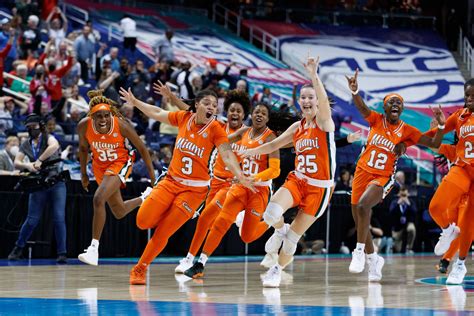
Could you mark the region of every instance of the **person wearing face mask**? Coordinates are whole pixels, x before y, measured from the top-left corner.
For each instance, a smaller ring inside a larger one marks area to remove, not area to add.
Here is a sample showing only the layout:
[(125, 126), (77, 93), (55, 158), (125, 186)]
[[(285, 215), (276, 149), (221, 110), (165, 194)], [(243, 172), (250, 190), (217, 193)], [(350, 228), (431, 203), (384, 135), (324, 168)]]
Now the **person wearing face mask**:
[[(45, 175), (47, 179), (51, 180), (51, 185), (45, 186), (42, 190), (29, 193), (28, 210), (27, 217), (21, 228), (18, 239), (14, 248), (9, 255), (8, 259), (14, 261), (21, 259), (24, 247), (39, 222), (45, 205), (49, 202), (51, 208), (53, 213), (53, 218), (57, 251), (57, 263), (62, 264), (67, 263), (65, 210), (66, 198), (66, 184), (57, 178), (60, 172), (59, 163), (49, 163), (60, 158), (60, 146), (57, 140), (51, 135), (47, 133), (44, 122), (40, 116), (35, 114), (30, 114), (25, 121), (25, 125), (27, 129), (29, 137), (21, 144), (19, 150), (14, 159), (14, 165), (16, 169), (22, 170), (26, 170), (33, 174), (40, 172)], [(46, 163), (49, 165), (43, 167)]]
[(5, 146), (4, 150), (0, 151), (0, 175), (18, 175), (20, 170), (15, 170), (14, 161), (15, 157), (19, 150), (19, 140), (17, 136), (9, 136), (6, 140)]

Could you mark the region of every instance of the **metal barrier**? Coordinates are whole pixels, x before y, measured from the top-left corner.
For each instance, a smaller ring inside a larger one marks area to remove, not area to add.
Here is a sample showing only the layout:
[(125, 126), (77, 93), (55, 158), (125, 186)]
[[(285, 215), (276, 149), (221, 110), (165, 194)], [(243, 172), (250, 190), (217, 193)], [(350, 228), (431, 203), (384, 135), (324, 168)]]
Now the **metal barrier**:
[[(62, 2), (62, 5), (61, 3), (63, 13), (67, 16), (67, 18), (78, 23), (84, 26), (89, 19), (89, 12), (76, 6), (71, 4), (69, 4), (66, 2)], [(72, 15), (75, 13), (81, 16), (79, 17)]]
[(239, 37), (241, 33), (241, 25), (242, 20), (241, 15), (229, 9), (218, 3), (214, 3), (213, 6), (212, 18), (213, 22), (223, 24), (225, 28), (235, 32)]
[(463, 61), (466, 65), (467, 69), (470, 73), (470, 77), (473, 78), (474, 76), (474, 54), (473, 49), (467, 37), (464, 36), (462, 28), (461, 27), (459, 32), (458, 47), (459, 45), (458, 50), (461, 56)]

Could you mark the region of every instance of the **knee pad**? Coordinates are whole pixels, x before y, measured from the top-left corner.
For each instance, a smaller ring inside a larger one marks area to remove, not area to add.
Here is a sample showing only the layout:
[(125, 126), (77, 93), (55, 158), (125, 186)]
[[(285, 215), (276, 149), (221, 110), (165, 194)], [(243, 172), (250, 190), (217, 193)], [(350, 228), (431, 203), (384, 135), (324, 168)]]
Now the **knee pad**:
[(283, 209), (279, 204), (272, 202), (270, 202), (267, 206), (266, 210), (263, 215), (263, 219), (269, 226), (273, 226), (275, 224), (279, 221), (283, 214)]
[(301, 237), (301, 235), (299, 235), (291, 229), (289, 229), (285, 238), (283, 242), (282, 250), (284, 254), (289, 255), (294, 255), (296, 251), (298, 242)]

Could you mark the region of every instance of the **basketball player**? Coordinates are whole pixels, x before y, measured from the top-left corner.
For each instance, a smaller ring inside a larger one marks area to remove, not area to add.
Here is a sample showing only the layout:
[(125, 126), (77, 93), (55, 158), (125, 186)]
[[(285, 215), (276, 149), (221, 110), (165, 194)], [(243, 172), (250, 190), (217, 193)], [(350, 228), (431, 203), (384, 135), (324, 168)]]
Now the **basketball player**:
[(227, 167), (241, 184), (253, 190), (252, 179), (242, 173), (238, 161), (233, 153), (224, 129), (215, 119), (217, 108), (217, 96), (213, 91), (203, 90), (197, 94), (195, 102), (188, 111), (167, 112), (153, 105), (147, 104), (135, 98), (130, 89), (127, 92), (124, 88), (120, 89), (121, 98), (129, 104), (138, 108), (148, 116), (162, 123), (178, 126), (179, 130), (170, 165), (166, 177), (158, 183), (140, 208), (137, 215), (137, 226), (142, 229), (155, 228), (154, 233), (138, 263), (130, 272), (130, 284), (145, 285), (147, 267), (153, 260), (165, 247), (169, 238), (188, 220), (193, 217), (194, 212), (205, 199), (210, 182), (209, 169), (209, 160), (213, 148), (217, 147), (222, 158)]
[[(440, 146), (442, 139), (442, 132), (438, 132), (433, 139), (421, 134), (419, 130), (405, 123), (400, 119), (404, 106), (404, 99), (399, 95), (394, 93), (386, 95), (383, 101), (384, 105), (384, 114), (370, 110), (358, 93), (359, 91), (357, 80), (358, 72), (357, 68), (354, 77), (346, 77), (357, 109), (369, 124), (370, 129), (366, 145), (359, 157), (353, 181), (351, 202), (353, 215), (357, 230), (357, 245), (352, 254), (352, 260), (348, 270), (352, 273), (361, 273), (365, 267), (366, 252), (369, 266), (368, 281), (380, 281), (382, 277), (382, 268), (384, 264), (384, 259), (375, 253), (371, 235), (369, 231), (369, 227), (372, 207), (379, 203), (388, 193), (393, 185), (397, 159), (402, 146), (396, 147), (398, 143), (417, 144), (436, 148)], [(444, 128), (445, 118), (440, 108), (433, 108), (433, 112), (440, 128)]]
[(90, 110), (87, 116), (78, 123), (77, 129), (79, 137), (79, 157), (81, 172), (81, 180), (84, 190), (88, 191), (89, 179), (87, 173), (87, 168), (89, 149), (92, 153), (92, 166), (94, 175), (99, 186), (94, 195), (93, 201), (94, 209), (92, 243), (84, 252), (78, 256), (79, 260), (85, 263), (96, 266), (98, 265), (98, 256), (99, 242), (106, 218), (105, 202), (109, 205), (113, 215), (119, 220), (141, 204), (151, 191), (151, 187), (146, 188), (141, 197), (123, 201), (120, 190), (125, 186), (125, 182), (131, 172), (133, 163), (132, 158), (133, 153), (128, 149), (125, 143), (127, 139), (137, 148), (147, 167), (152, 184), (155, 180), (153, 165), (147, 149), (132, 126), (126, 121), (114, 105), (113, 101), (103, 96), (101, 90), (93, 90), (88, 92)]
[[(233, 175), (226, 167), (220, 155), (218, 154), (215, 162), (210, 186), (210, 190), (207, 196), (204, 209), (199, 216), (193, 238), (187, 256), (180, 260), (180, 264), (175, 269), (175, 273), (182, 273), (193, 266), (194, 259), (201, 247), (208, 232), (217, 216), (222, 209), (227, 194), (232, 184)], [(250, 103), (248, 94), (244, 91), (232, 90), (227, 93), (224, 103), (224, 109), (227, 114), (227, 123), (224, 127), (227, 135), (232, 134), (242, 127), (243, 121), (247, 116), (250, 109)], [(240, 147), (240, 141), (231, 144), (234, 151)]]
[[(251, 177), (255, 180), (254, 185), (257, 192), (253, 192), (239, 184), (233, 185), (228, 192), (221, 210), (214, 222), (204, 245), (203, 250), (198, 261), (190, 268), (183, 273), (192, 278), (198, 278), (204, 275), (204, 267), (209, 257), (215, 250), (233, 223), (240, 212), (244, 210), (242, 223), (240, 225), (240, 233), (242, 240), (246, 243), (251, 243), (260, 237), (268, 229), (268, 225), (261, 219), (270, 195), (271, 180), (277, 177), (280, 173), (280, 163), (279, 150), (276, 150), (268, 155), (267, 154), (245, 157), (242, 162), (242, 167), (244, 174)], [(230, 137), (240, 139), (240, 150), (244, 150), (257, 147), (262, 144), (267, 143), (275, 139), (275, 134), (267, 126), (270, 115), (270, 109), (268, 105), (264, 104), (259, 104), (252, 110), (252, 128), (241, 129)]]

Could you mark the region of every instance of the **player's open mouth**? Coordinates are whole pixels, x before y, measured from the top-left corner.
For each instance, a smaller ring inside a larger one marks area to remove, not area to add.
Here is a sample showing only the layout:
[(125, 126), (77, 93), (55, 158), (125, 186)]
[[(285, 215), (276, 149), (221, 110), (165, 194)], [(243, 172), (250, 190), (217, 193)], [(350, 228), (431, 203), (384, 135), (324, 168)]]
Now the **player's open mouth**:
[(212, 111), (208, 111), (207, 113), (206, 111), (206, 118), (208, 118), (208, 119), (212, 117), (213, 116), (213, 112)]
[(263, 118), (259, 117), (257, 117), (256, 116), (255, 121), (259, 123), (263, 122)]
[(391, 109), (391, 113), (393, 114), (397, 114), (397, 116), (400, 112), (400, 109), (397, 107), (392, 107)]
[(303, 109), (308, 110), (310, 110), (312, 107), (312, 105), (303, 105)]
[(99, 128), (103, 128), (102, 129), (107, 127), (107, 122), (102, 122), (104, 123), (99, 123)]

